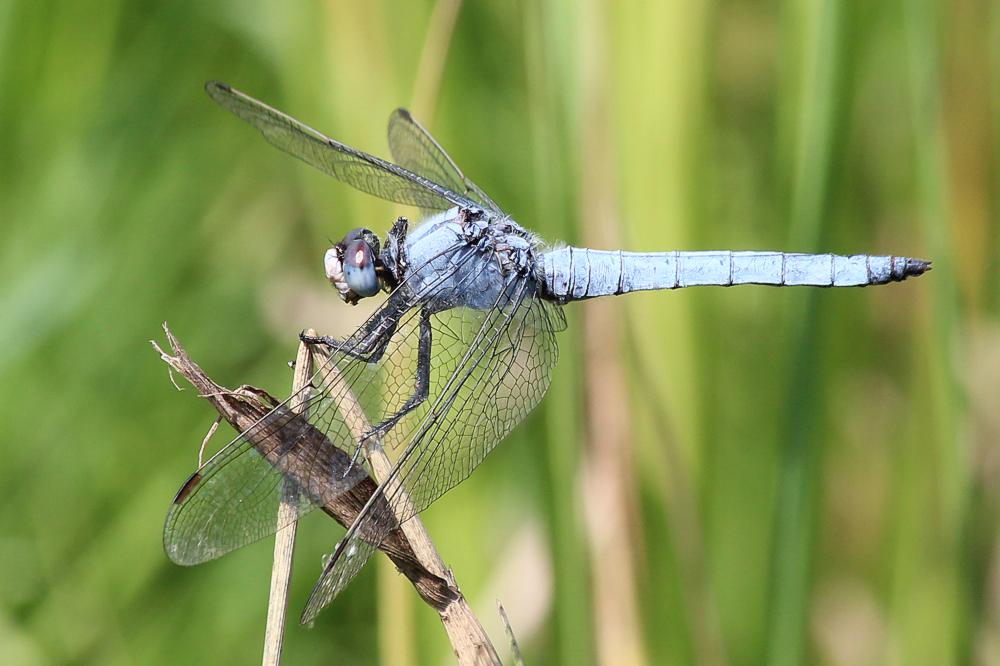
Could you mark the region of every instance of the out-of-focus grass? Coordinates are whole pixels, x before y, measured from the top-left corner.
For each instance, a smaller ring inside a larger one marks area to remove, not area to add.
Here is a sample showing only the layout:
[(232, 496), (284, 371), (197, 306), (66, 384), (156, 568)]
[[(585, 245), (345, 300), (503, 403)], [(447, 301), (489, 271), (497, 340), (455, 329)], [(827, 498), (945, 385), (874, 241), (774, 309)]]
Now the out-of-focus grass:
[[(192, 570), (175, 567), (161, 553), (160, 530), (168, 502), (197, 461), (197, 447), (214, 416), (191, 392), (177, 394), (148, 342), (166, 319), (194, 358), (224, 384), (250, 383), (284, 395), (299, 329), (345, 333), (358, 319), (325, 285), (319, 262), (329, 240), (356, 226), (387, 230), (396, 211), (277, 152), (201, 92), (205, 80), (222, 80), (359, 149), (385, 156), (385, 117), (399, 104), (436, 110), (423, 120), (466, 172), (518, 220), (549, 240), (655, 250), (764, 249), (909, 255), (934, 260), (934, 272), (905, 284), (861, 290), (705, 289), (629, 296), (601, 311), (599, 304), (572, 305), (552, 388), (542, 405), (469, 479), (424, 515), (428, 528), (503, 652), (492, 599), (503, 601), (528, 663), (754, 664), (995, 663), (1000, 657), (1000, 599), (996, 598), (1000, 371), (997, 204), (996, 18), (977, 2), (602, 3), (549, 0), (463, 4), (449, 40), (444, 6), (423, 2), (14, 2), (0, 5), (0, 457), (0, 660), (7, 664), (253, 663), (260, 655), (271, 548), (265, 542)], [(447, 662), (450, 653), (435, 615), (370, 565), (309, 631), (292, 628), (284, 650), (287, 664)], [(340, 531), (317, 515), (303, 522), (291, 600), (299, 610)], [(621, 451), (620, 464), (606, 465), (608, 450)], [(438, 93), (432, 69), (444, 57)]]

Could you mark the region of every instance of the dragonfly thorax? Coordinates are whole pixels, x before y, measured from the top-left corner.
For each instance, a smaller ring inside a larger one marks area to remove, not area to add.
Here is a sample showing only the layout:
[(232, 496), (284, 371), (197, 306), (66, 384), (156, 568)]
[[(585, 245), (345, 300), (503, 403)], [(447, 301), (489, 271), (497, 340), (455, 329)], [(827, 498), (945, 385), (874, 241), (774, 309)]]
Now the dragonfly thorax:
[(405, 238), (405, 263), (399, 267), (395, 243), (388, 243), (383, 258), (386, 265), (395, 266), (401, 285), (405, 285), (410, 294), (433, 313), (457, 307), (486, 311), (509, 302), (515, 293), (519, 299), (534, 292), (535, 239), (533, 235), (508, 218), (497, 219), (479, 211), (470, 211), (454, 208), (426, 219)]

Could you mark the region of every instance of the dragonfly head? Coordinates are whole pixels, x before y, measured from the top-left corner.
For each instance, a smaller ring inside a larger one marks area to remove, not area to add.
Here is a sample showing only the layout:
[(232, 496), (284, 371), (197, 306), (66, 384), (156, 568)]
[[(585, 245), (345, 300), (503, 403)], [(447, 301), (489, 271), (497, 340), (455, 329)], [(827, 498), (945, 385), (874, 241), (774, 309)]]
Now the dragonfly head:
[(349, 304), (355, 305), (361, 298), (375, 296), (384, 287), (382, 264), (379, 253), (380, 243), (378, 237), (368, 229), (358, 228), (348, 233), (342, 241), (326, 252), (324, 260), (327, 278), (338, 290), (342, 299)]

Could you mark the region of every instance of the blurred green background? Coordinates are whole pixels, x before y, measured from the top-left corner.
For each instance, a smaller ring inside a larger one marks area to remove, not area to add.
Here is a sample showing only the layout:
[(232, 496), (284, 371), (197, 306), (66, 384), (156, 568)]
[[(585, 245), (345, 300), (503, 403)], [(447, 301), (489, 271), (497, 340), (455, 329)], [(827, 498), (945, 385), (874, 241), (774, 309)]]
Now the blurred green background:
[[(400, 211), (338, 183), (277, 151), (203, 93), (208, 79), (226, 82), (355, 147), (386, 157), (385, 120), (397, 105), (412, 108), (468, 174), (521, 223), (553, 241), (636, 250), (756, 249), (905, 255), (934, 260), (934, 272), (906, 283), (861, 290), (702, 288), (572, 305), (552, 388), (540, 407), (469, 479), (424, 514), (430, 533), (504, 656), (508, 654), (493, 603), (503, 601), (529, 665), (1000, 664), (1000, 288), (996, 216), (1000, 51), (1000, 3), (981, 0), (618, 1), (225, 1), (8, 0), (0, 4), (0, 662), (6, 664), (251, 664), (260, 659), (272, 546), (269, 539), (199, 568), (177, 568), (161, 552), (161, 524), (174, 492), (192, 471), (214, 412), (190, 390), (178, 393), (148, 340), (162, 340), (164, 320), (211, 377), (232, 388), (246, 382), (286, 396), (300, 329), (341, 335), (359, 322), (322, 277), (322, 255), (332, 239), (362, 224), (383, 233)], [(454, 661), (435, 615), (379, 555), (310, 630), (290, 628), (285, 664), (446, 664)], [(314, 514), (301, 527), (291, 605), (296, 617), (342, 529)]]

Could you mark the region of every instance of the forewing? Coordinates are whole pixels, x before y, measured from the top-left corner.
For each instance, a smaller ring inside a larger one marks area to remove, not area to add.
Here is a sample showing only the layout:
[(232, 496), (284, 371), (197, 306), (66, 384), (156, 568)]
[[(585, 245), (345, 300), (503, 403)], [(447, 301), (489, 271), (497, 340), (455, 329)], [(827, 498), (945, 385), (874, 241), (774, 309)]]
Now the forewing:
[(466, 177), (451, 158), (423, 126), (404, 109), (398, 109), (390, 115), (388, 129), (388, 143), (395, 162), (404, 168), (478, 203), (483, 207), (503, 216), (503, 211), (476, 185)]
[(466, 478), (485, 457), (538, 403), (549, 385), (551, 370), (558, 356), (554, 333), (566, 325), (560, 308), (529, 293), (527, 283), (522, 293), (516, 293), (488, 313), (460, 307), (435, 315), (430, 397), (419, 409), (407, 416), (385, 436), (387, 447), (406, 445), (387, 481), (381, 484), (325, 567), (304, 612), (302, 622), (307, 623), (349, 583), (389, 532), (398, 526), (397, 516), (403, 521), (420, 511)]
[[(350, 464), (350, 456), (340, 449), (304, 418), (282, 405), (275, 408), (206, 463), (182, 486), (168, 512), (164, 532), (164, 548), (171, 560), (181, 565), (192, 565), (211, 560), (264, 537), (345, 492), (366, 476), (364, 470)], [(283, 493), (294, 500), (298, 512), (295, 516), (279, 522), (278, 509)]]
[[(169, 510), (164, 531), (164, 549), (175, 563), (191, 565), (210, 560), (271, 534), (293, 520), (339, 497), (366, 476), (363, 466), (353, 461), (362, 436), (397, 411), (413, 391), (420, 308), (410, 306), (415, 296), (399, 288), (345, 343), (345, 349), (362, 347), (371, 332), (391, 320), (395, 325), (391, 342), (378, 363), (369, 362), (364, 356), (346, 351), (335, 352), (313, 377), (308, 420), (283, 406), (275, 408), (206, 463), (182, 486)], [(298, 496), (296, 516), (278, 523), (278, 508), (284, 492)], [(440, 284), (452, 278), (447, 270), (439, 275)], [(432, 282), (426, 288), (435, 289), (440, 285)]]
[(432, 210), (443, 210), (456, 206), (465, 207), (476, 206), (474, 202), (444, 186), (406, 169), (333, 140), (265, 104), (221, 83), (211, 82), (205, 86), (208, 94), (221, 105), (260, 131), (268, 142), (285, 152), (362, 191), (390, 201)]

